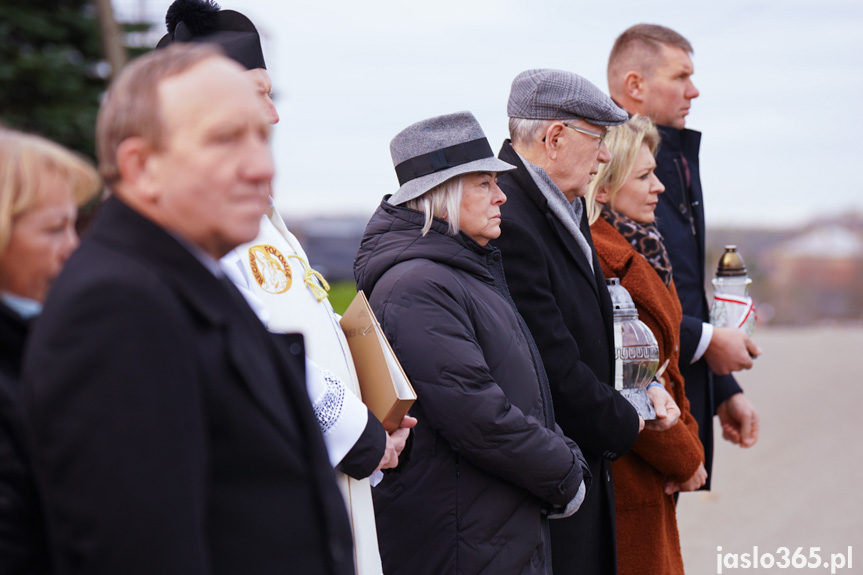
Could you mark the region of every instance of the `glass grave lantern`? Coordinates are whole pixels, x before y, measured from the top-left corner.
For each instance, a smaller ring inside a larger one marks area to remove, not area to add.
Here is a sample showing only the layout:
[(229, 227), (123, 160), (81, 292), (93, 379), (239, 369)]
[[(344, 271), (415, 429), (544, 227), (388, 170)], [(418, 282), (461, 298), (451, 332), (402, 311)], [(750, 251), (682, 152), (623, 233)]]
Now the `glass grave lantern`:
[(619, 278), (608, 278), (607, 284), (613, 307), (614, 317), (615, 375), (615, 387), (636, 409), (644, 420), (656, 419), (655, 410), (645, 388), (653, 381), (659, 364), (659, 350), (657, 341), (653, 333), (638, 317), (637, 310), (629, 293), (619, 282)]
[(710, 323), (717, 327), (730, 327), (742, 330), (751, 337), (755, 329), (756, 315), (752, 300), (749, 296), (749, 292), (752, 282), (747, 273), (747, 269), (742, 256), (738, 253), (735, 245), (727, 245), (717, 267), (716, 274), (712, 281), (714, 297), (710, 313)]

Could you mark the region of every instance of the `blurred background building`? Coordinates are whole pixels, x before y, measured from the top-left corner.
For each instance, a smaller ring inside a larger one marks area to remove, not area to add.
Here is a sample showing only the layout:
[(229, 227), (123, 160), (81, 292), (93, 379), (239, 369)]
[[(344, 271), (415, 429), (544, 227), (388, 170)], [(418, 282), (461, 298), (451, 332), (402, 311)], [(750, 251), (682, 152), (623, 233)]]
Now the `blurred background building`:
[(752, 296), (755, 301), (760, 323), (775, 325), (803, 325), (833, 323), (863, 325), (863, 214), (857, 213), (829, 219), (818, 219), (802, 226), (777, 229), (729, 228), (708, 228), (707, 241), (708, 278), (712, 276), (725, 244), (736, 244), (743, 255), (753, 279)]

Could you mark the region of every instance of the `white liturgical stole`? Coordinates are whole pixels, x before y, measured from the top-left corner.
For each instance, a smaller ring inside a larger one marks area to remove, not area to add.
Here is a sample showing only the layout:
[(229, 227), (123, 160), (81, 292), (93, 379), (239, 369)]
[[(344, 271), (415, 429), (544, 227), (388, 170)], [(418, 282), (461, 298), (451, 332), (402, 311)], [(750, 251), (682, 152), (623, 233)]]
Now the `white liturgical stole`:
[(359, 394), (357, 379), (347, 342), (328, 298), (323, 279), (309, 265), (307, 256), (297, 240), (287, 229), (279, 216), (275, 214), (271, 217), (264, 217), (258, 237), (252, 243), (243, 245), (235, 250), (239, 254), (249, 282), (249, 288), (266, 306), (270, 313), (268, 330), (290, 333), (300, 332), (304, 335), (307, 356), (316, 364), (334, 373), (355, 394)]
[[(366, 426), (368, 411), (360, 399), (359, 385), (348, 344), (327, 296), (328, 287), (324, 279), (311, 268), (306, 255), (296, 238), (288, 230), (276, 210), (272, 208), (263, 218), (258, 236), (254, 241), (237, 247), (221, 260), (223, 269), (270, 331), (288, 333), (303, 333), (307, 358), (307, 390), (324, 436), (331, 462), (336, 465), (354, 445)], [(360, 575), (378, 575), (382, 574), (374, 521), (374, 512), (368, 479), (357, 481), (337, 472), (338, 483), (346, 500), (353, 529), (357, 570)]]

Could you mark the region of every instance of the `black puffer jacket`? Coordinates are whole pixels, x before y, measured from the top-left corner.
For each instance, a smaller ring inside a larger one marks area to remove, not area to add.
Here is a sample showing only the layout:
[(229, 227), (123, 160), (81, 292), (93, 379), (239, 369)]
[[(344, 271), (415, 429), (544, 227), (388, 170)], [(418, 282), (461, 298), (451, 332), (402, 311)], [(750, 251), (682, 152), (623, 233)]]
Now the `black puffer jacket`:
[(428, 236), (421, 237), (422, 213), (383, 202), (368, 224), (354, 267), (358, 288), (364, 290), (419, 397), (411, 413), (418, 418), (410, 459), (374, 489), (374, 502), (384, 569), (387, 574), (542, 574), (550, 572), (549, 549), (544, 508), (566, 505), (577, 493), (581, 480), (589, 475), (579, 448), (555, 426), (547, 380), (533, 341), (509, 297), (498, 250), (480, 246), (463, 233), (455, 237), (447, 235), (447, 223), (436, 219)]

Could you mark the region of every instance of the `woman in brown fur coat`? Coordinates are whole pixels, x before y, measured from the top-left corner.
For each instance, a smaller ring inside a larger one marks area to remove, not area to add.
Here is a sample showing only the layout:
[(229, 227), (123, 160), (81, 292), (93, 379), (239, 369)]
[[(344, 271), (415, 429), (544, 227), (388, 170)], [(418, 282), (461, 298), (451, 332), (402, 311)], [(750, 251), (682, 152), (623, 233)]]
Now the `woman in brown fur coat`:
[(675, 514), (674, 492), (697, 490), (706, 480), (703, 448), (699, 440), (697, 424), (690, 411), (678, 365), (681, 306), (673, 283), (671, 266), (660, 236), (654, 225), (656, 201), (665, 188), (653, 173), (656, 165), (654, 153), (659, 142), (658, 132), (650, 119), (635, 116), (627, 123), (610, 129), (606, 142), (612, 154), (611, 162), (602, 166), (591, 186), (587, 201), (593, 239), (605, 277), (617, 277), (632, 296), (641, 320), (654, 332), (659, 345), (661, 365), (669, 365), (661, 378), (682, 411), (678, 425), (664, 432), (643, 431), (631, 451), (614, 463), (619, 575), (672, 575), (684, 573)]

